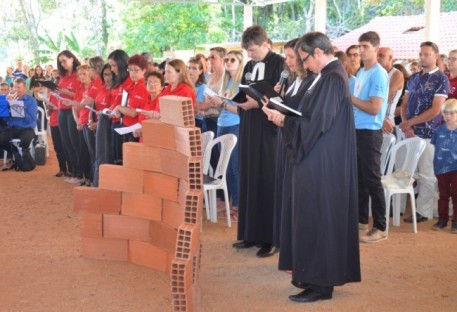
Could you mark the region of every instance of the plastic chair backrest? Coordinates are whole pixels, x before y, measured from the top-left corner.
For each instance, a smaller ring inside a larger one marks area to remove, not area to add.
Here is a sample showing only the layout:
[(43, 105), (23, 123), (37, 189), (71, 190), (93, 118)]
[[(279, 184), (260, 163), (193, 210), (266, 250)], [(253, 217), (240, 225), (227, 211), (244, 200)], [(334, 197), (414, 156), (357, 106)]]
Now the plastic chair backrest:
[(213, 140), (214, 136), (214, 132), (212, 131), (206, 131), (201, 134), (202, 138), (203, 159), (203, 174), (208, 174), (208, 172), (210, 164), (211, 153), (211, 149), (208, 150), (208, 144)]
[[(392, 149), (391, 156), (392, 161), (388, 165), (386, 175), (391, 175), (394, 171), (394, 167), (396, 172), (403, 172), (408, 173), (409, 177), (409, 183), (412, 183), (413, 176), (417, 166), (417, 164), (421, 155), (425, 149), (426, 145), (425, 141), (418, 137), (414, 137), (405, 139), (395, 144)], [(402, 157), (397, 158), (397, 153), (402, 153)]]
[(397, 126), (395, 127), (396, 141), (399, 142), (403, 140), (406, 139), (406, 135), (405, 134), (399, 127), (400, 126)]
[(387, 167), (389, 161), (392, 148), (396, 141), (396, 137), (392, 134), (388, 134), (384, 133), (383, 136), (383, 140), (381, 148), (381, 159), (380, 163), (381, 173), (383, 176), (386, 171)]
[[(207, 151), (211, 151), (214, 146), (217, 146), (220, 142), (220, 154), (217, 166), (213, 176), (215, 178), (219, 178), (225, 176), (225, 175), (230, 158), (237, 141), (237, 137), (232, 134), (226, 134), (216, 138), (209, 143), (207, 147)], [(208, 153), (210, 158), (210, 153)]]
[(41, 126), (40, 131), (45, 133), (46, 132), (45, 125), (45, 118), (47, 118), (46, 114), (44, 109), (40, 107), (37, 107), (37, 122), (39, 121)]

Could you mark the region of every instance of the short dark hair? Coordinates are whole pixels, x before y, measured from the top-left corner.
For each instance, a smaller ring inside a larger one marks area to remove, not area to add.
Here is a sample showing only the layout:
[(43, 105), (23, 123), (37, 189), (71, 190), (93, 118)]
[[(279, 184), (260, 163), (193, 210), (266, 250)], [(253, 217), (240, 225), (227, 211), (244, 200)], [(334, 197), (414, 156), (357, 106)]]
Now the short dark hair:
[(433, 42), (429, 41), (424, 41), (426, 42), (422, 42), (420, 45), (421, 49), (424, 46), (433, 47), (431, 48), (435, 51), (434, 52), (438, 54), (439, 53), (439, 49), (437, 45)]
[(199, 70), (203, 71), (202, 72), (199, 76), (196, 82), (196, 86), (202, 84), (203, 84), (206, 82), (205, 73), (204, 68), (205, 70), (204, 64), (203, 66), (202, 60), (201, 58), (191, 57), (188, 62), (188, 63), (192, 63), (198, 66)]
[(295, 49), (297, 52), (301, 50), (310, 54), (314, 56), (314, 51), (317, 47), (322, 50), (324, 54), (333, 55), (333, 46), (329, 38), (324, 34), (320, 32), (308, 32), (302, 37), (298, 40)]
[(379, 46), (380, 44), (380, 39), (379, 34), (373, 31), (369, 31), (367, 32), (366, 32), (361, 35), (360, 36), (358, 40), (360, 42), (362, 41), (369, 42), (374, 46)]
[(222, 59), (223, 58), (226, 56), (227, 52), (227, 50), (225, 48), (221, 47), (214, 47), (209, 50), (211, 51), (216, 51)]
[(14, 80), (14, 84), (24, 84), (22, 85), (26, 86), (26, 80), (22, 78), (17, 78)]
[(242, 46), (245, 50), (246, 49), (251, 45), (256, 45), (260, 46), (261, 45), (265, 42), (267, 42), (268, 38), (267, 34), (264, 28), (259, 25), (254, 25), (249, 27), (243, 32), (242, 37)]
[(165, 82), (163, 75), (158, 72), (147, 72), (145, 75), (145, 82), (147, 85), (148, 78), (152, 76), (153, 77), (155, 77), (159, 79), (162, 87), (164, 86)]

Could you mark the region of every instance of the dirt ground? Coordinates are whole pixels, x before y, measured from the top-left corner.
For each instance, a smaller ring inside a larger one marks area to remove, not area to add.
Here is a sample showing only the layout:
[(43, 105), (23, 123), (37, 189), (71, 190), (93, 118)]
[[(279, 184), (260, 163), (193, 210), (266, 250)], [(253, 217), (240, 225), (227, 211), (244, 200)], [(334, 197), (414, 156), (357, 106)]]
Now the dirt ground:
[[(72, 186), (53, 176), (58, 167), (52, 150), (46, 165), (28, 173), (0, 172), (0, 312), (33, 311), (172, 311), (169, 279), (165, 274), (143, 267), (127, 263), (84, 259), (80, 255), (79, 217), (72, 209)], [(200, 311), (206, 312), (221, 311), (447, 311), (457, 311), (455, 303), (457, 276), (457, 235), (431, 230), (433, 221), (418, 224), (419, 234), (413, 234), (411, 225), (402, 222), (401, 227), (391, 227), (388, 240), (375, 244), (361, 244), (362, 282), (335, 288), (333, 300), (309, 304), (290, 303), (287, 296), (298, 292), (290, 283), (290, 275), (277, 270), (278, 255), (265, 259), (255, 258), (256, 248), (238, 251), (230, 248), (236, 237), (236, 223), (230, 230), (222, 219), (215, 225), (204, 220), (203, 225), (202, 241), (203, 245), (202, 269), (200, 275)]]

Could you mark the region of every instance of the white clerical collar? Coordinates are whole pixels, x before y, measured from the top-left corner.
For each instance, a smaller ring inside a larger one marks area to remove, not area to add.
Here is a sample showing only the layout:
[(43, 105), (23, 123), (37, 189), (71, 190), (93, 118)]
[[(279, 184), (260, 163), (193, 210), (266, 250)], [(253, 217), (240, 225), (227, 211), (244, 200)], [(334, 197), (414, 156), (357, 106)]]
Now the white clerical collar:
[(327, 62), (324, 66), (324, 68), (329, 64), (332, 62), (336, 61), (337, 60), (339, 59), (336, 57), (334, 57), (334, 58)]

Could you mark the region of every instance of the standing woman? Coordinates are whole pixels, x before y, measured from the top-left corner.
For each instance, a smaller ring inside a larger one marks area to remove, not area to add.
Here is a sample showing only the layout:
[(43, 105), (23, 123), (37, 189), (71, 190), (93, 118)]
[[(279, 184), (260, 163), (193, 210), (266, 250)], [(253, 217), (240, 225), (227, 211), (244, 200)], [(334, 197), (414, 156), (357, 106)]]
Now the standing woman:
[[(108, 115), (99, 114), (90, 119), (88, 126), (91, 131), (95, 131), (95, 158), (93, 171), (94, 173), (93, 186), (98, 187), (98, 179), (99, 165), (106, 163), (112, 164), (114, 155), (111, 142), (112, 139), (111, 120)], [(99, 112), (110, 107), (112, 100), (111, 101), (112, 95), (111, 89), (112, 83), (112, 74), (110, 66), (107, 62), (102, 68), (100, 77), (104, 86), (95, 98), (94, 108)]]
[(196, 57), (191, 57), (188, 63), (188, 68), (189, 76), (194, 85), (196, 92), (195, 117), (196, 127), (200, 128), (201, 132), (205, 132), (206, 128), (204, 119), (203, 112), (199, 110), (199, 108), (205, 100), (205, 95), (206, 81), (205, 77), (204, 66), (202, 60)]
[[(32, 77), (31, 75), (30, 82), (30, 89), (33, 90), (33, 95), (37, 101), (39, 107), (43, 109), (45, 109), (42, 98), (39, 93), (46, 95), (46, 89), (40, 86), (38, 82), (35, 81), (40, 80), (46, 80), (42, 67), (39, 65), (37, 65), (34, 70), (34, 73)], [(40, 118), (44, 118), (44, 124), (46, 130), (47, 128), (47, 120), (45, 116), (40, 116)], [(42, 131), (41, 126), (41, 122), (37, 122), (37, 127), (39, 131)], [(44, 97), (48, 98), (48, 95)]]
[[(136, 54), (128, 59), (128, 70), (130, 77), (133, 82), (127, 90), (128, 92), (128, 99), (126, 107), (121, 105), (116, 106), (114, 112), (117, 114), (123, 114), (122, 127), (128, 127), (138, 123), (138, 114), (137, 109), (146, 110), (148, 109), (150, 98), (148, 91), (145, 84), (145, 80), (144, 76), (148, 67), (148, 63), (144, 56)], [(134, 137), (133, 133), (123, 135), (123, 142), (138, 142), (138, 138)]]
[[(75, 121), (73, 117), (72, 106), (64, 104), (64, 100), (58, 100), (59, 113), (58, 118), (59, 129), (61, 134), (62, 142), (70, 163), (71, 178), (65, 181), (73, 183), (79, 183), (80, 179), (77, 178), (79, 161), (78, 148), (80, 143)], [(58, 54), (57, 61), (58, 59), (57, 66), (60, 78), (57, 91), (63, 99), (74, 100), (75, 95), (81, 87), (81, 85), (78, 79), (76, 70), (80, 63), (77, 57), (73, 53), (68, 50), (64, 50)]]
[(163, 90), (159, 96), (160, 97), (168, 95), (173, 95), (178, 96), (187, 97), (192, 99), (192, 103), (195, 107), (196, 99), (196, 93), (192, 82), (190, 78), (185, 64), (181, 59), (175, 59), (168, 62), (165, 66), (165, 80), (168, 84)]
[(349, 60), (348, 66), (346, 69), (348, 73), (348, 76), (356, 76), (359, 70), (362, 66), (361, 57), (360, 59), (359, 49), (358, 45), (350, 45), (346, 50), (346, 55), (348, 56)]
[[(222, 90), (226, 90), (221, 94), (225, 97), (230, 98), (234, 97), (239, 91), (238, 87), (241, 82), (244, 64), (242, 52), (237, 51), (230, 51), (224, 59), (226, 72), (223, 81)], [(239, 134), (239, 127), (240, 119), (238, 113), (236, 104), (231, 101), (222, 101), (221, 98), (215, 97), (209, 97), (210, 102), (214, 105), (222, 108), (220, 116), (218, 117), (217, 126), (217, 137), (227, 134), (234, 134), (238, 140)], [(229, 195), (231, 198), (231, 218), (235, 223), (238, 219), (239, 191), (239, 166), (238, 162), (239, 152), (237, 143), (233, 149), (227, 170), (227, 179), (229, 191)]]
[[(110, 65), (113, 76), (112, 89), (112, 101), (110, 109), (114, 110), (116, 106), (121, 105), (123, 93), (125, 91), (129, 88), (132, 83), (128, 70), (128, 55), (125, 51), (118, 49), (110, 53), (108, 57), (108, 62)], [(112, 123), (111, 127), (112, 131), (112, 147), (114, 154), (114, 163), (118, 164), (122, 164), (122, 147), (123, 137), (113, 130), (121, 126), (121, 118), (112, 118)]]
[(13, 74), (13, 68), (9, 66), (6, 69), (6, 71), (5, 82), (8, 83), (8, 84), (11, 88), (14, 80), (14, 78), (12, 72)]

